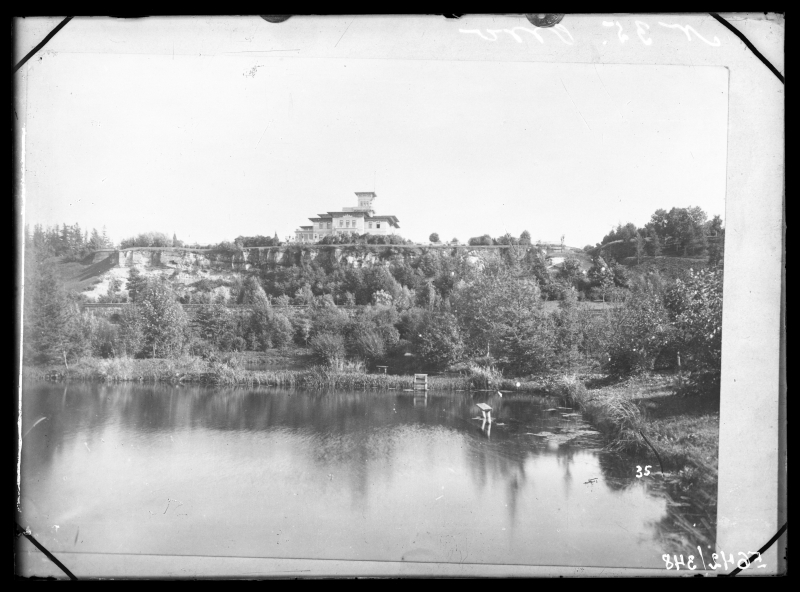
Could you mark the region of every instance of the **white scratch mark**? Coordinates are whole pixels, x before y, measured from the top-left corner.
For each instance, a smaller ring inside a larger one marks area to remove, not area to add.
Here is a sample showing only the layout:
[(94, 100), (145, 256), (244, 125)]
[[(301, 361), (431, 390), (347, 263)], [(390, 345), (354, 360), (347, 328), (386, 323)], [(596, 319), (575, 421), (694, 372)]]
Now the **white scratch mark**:
[(561, 82), (564, 89), (573, 105), (575, 109), (578, 113), (584, 123), (590, 131), (592, 131), (590, 127), (583, 116), (566, 88), (565, 84), (564, 84), (562, 79), (559, 77), (560, 82)]
[(701, 40), (707, 44), (714, 47), (718, 47), (722, 44), (717, 36), (713, 36), (714, 42), (709, 41), (702, 36), (694, 29), (690, 26), (682, 26), (678, 24), (668, 24), (661, 22), (657, 23), (663, 27), (672, 28), (676, 28), (682, 31), (686, 34), (688, 40), (691, 41), (692, 40), (690, 32), (697, 36)]
[[(571, 34), (568, 30), (564, 25), (559, 23), (554, 26), (550, 30), (559, 37), (560, 40), (566, 44), (571, 45), (574, 43), (574, 39)], [(558, 31), (562, 31), (564, 33), (569, 37), (570, 41), (568, 41), (560, 35)]]
[[(593, 65), (597, 76), (601, 83), (603, 87), (606, 94), (612, 103), (613, 105), (613, 100), (609, 93), (608, 92), (596, 66), (597, 65)], [(617, 109), (619, 115), (621, 119), (624, 119), (620, 111)]]
[(518, 35), (517, 35), (516, 31), (519, 30), (532, 34), (541, 44), (545, 42), (536, 30), (530, 29), (523, 27), (518, 26), (511, 29), (505, 29), (501, 30), (512, 36), (513, 39), (519, 43), (522, 43), (522, 38)]
[(87, 442), (84, 443), (88, 451), (91, 452), (90, 448), (89, 447)]
[(439, 501), (438, 500), (443, 498), (445, 496), (441, 495), (435, 499), (435, 501)]
[(648, 46), (652, 44), (652, 39), (645, 39), (644, 35), (646, 34), (645, 27), (648, 31), (650, 29), (650, 25), (644, 22), (636, 20), (635, 23), (637, 26), (637, 32), (640, 39), (644, 44)]
[(22, 437), (24, 438), (33, 428), (41, 422), (46, 419), (46, 415), (45, 417), (42, 417), (35, 422), (26, 432)]
[[(464, 33), (472, 33), (476, 34), (480, 37), (485, 40), (492, 41), (497, 41), (497, 35), (493, 33), (493, 38), (485, 37), (482, 32), (478, 29), (471, 30), (467, 30), (459, 29), (459, 32)], [(487, 32), (491, 32), (489, 29)], [(501, 31), (500, 29), (496, 31)]]
[(271, 120), (266, 126), (260, 137), (258, 142), (257, 143), (256, 148), (260, 143), (260, 142), (264, 135), (267, 130), (271, 124)]
[(334, 47), (338, 46), (338, 44), (342, 39), (346, 33), (349, 29), (350, 25), (351, 26), (355, 19), (352, 19), (343, 33), (337, 42)]
[(629, 38), (630, 37), (623, 33), (623, 29), (621, 24), (617, 20), (616, 24), (618, 27), (618, 38), (620, 39), (621, 43), (623, 43), (629, 39)]

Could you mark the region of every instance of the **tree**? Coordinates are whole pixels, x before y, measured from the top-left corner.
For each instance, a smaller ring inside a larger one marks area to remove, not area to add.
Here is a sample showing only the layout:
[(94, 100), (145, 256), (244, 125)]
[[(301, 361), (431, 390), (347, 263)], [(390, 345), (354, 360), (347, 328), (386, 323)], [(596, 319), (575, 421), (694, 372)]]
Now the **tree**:
[(529, 232), (530, 231), (524, 230), (521, 234), (519, 238), (519, 243), (525, 245), (530, 245), (531, 243), (531, 236)]
[(637, 265), (641, 263), (641, 258), (645, 253), (645, 240), (640, 231), (637, 230), (635, 237), (635, 245), (636, 249)]
[(311, 339), (310, 346), (315, 358), (320, 362), (328, 365), (333, 366), (344, 360), (346, 354), (344, 338), (340, 334), (326, 333), (319, 333)]
[(197, 311), (195, 318), (195, 324), (197, 332), (202, 339), (220, 349), (228, 349), (236, 336), (235, 325), (235, 320), (230, 310), (223, 305), (217, 304), (207, 304), (200, 307)]
[(464, 330), (464, 338), (470, 350), (476, 354), (494, 356), (505, 369), (520, 373), (530, 372), (548, 365), (547, 356), (552, 340), (549, 335), (548, 316), (543, 310), (538, 283), (532, 278), (515, 276), (502, 269), (496, 274), (485, 273), (477, 276), (471, 281), (459, 287), (453, 294), (453, 310)]
[(486, 234), (479, 237), (474, 237), (469, 239), (468, 243), (470, 246), (477, 245), (486, 245), (488, 246), (493, 244), (493, 241), (490, 235)]
[(124, 307), (119, 316), (118, 322), (119, 330), (117, 348), (117, 353), (126, 356), (134, 356), (139, 355), (143, 347), (144, 339), (142, 328), (143, 324), (140, 312), (137, 307), (134, 306)]
[(236, 303), (244, 305), (252, 305), (259, 303), (267, 302), (268, 298), (266, 294), (258, 280), (255, 276), (248, 276), (243, 282), (241, 287), (238, 291)]
[(690, 368), (711, 377), (712, 383), (718, 387), (721, 363), (722, 310), (723, 296), (723, 273), (721, 269), (707, 269), (698, 271), (691, 270), (686, 278), (677, 280), (674, 286), (667, 292), (666, 303), (677, 337), (680, 349)]
[(614, 285), (614, 278), (613, 273), (602, 257), (596, 257), (587, 275), (592, 287), (597, 289), (600, 293), (603, 302), (605, 302), (606, 297)]
[(127, 289), (130, 302), (137, 302), (140, 296), (147, 284), (147, 280), (141, 273), (137, 267), (134, 266), (129, 269), (127, 284)]
[(661, 256), (661, 243), (658, 234), (654, 228), (650, 228), (649, 233), (649, 239), (648, 248), (651, 255), (655, 257)]
[(440, 239), (438, 233), (433, 232), (429, 237), (429, 241), (432, 243), (439, 243)]
[(419, 356), (431, 369), (442, 369), (461, 359), (465, 350), (464, 344), (456, 317), (449, 313), (427, 313), (422, 328), (412, 341)]
[(668, 342), (671, 331), (670, 320), (660, 294), (650, 286), (629, 292), (622, 306), (611, 311), (605, 331), (608, 354), (610, 358), (609, 367), (618, 372), (633, 372), (652, 369), (655, 359)]
[(30, 292), (25, 312), (24, 325), (25, 329), (24, 340), (26, 352), (34, 363), (53, 363), (62, 361), (65, 356), (72, 357), (83, 354), (86, 344), (82, 338), (78, 326), (79, 312), (62, 285), (52, 264), (44, 264), (39, 267), (36, 263), (28, 276), (30, 280), (26, 294)]
[(578, 280), (584, 276), (580, 268), (580, 261), (575, 257), (571, 255), (565, 256), (565, 258), (561, 268), (558, 273), (560, 278), (574, 285)]
[(272, 343), (275, 347), (282, 348), (288, 346), (292, 341), (294, 333), (294, 328), (290, 320), (283, 313), (275, 312), (270, 320), (269, 327), (270, 336)]
[(709, 244), (708, 249), (709, 265), (714, 266), (723, 263), (724, 245), (725, 230), (722, 225), (722, 218), (717, 214), (707, 225), (706, 230), (709, 236), (708, 240)]
[(153, 357), (168, 357), (178, 354), (183, 348), (188, 323), (184, 312), (171, 286), (161, 278), (148, 281), (146, 286), (136, 307), (141, 317), (143, 341), (143, 355)]

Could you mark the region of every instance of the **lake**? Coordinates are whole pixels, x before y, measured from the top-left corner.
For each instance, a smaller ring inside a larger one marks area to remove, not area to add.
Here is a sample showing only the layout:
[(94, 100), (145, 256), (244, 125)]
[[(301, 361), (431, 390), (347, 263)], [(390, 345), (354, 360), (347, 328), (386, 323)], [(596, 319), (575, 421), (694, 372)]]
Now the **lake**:
[[(408, 392), (307, 392), (276, 389), (224, 389), (188, 386), (35, 383), (23, 386), (21, 524), (52, 552), (300, 558), (664, 568), (661, 556), (677, 544), (686, 553), (698, 543), (685, 537), (678, 525), (692, 523), (700, 509), (674, 501), (654, 467), (650, 476), (636, 478), (636, 460), (604, 451), (599, 434), (557, 400), (528, 395), (429, 392), (427, 398)], [(476, 404), (492, 405), (494, 423), (483, 425)]]

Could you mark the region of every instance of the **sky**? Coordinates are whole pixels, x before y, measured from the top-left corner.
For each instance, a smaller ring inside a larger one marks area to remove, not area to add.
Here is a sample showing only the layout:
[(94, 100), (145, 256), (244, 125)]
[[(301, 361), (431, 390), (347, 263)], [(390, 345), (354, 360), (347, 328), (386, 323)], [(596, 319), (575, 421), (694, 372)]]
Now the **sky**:
[[(80, 224), (82, 228), (105, 228), (115, 242), (148, 230), (174, 234), (185, 242), (214, 243), (244, 235), (291, 235), (313, 215), (357, 205), (355, 191), (376, 191), (376, 213), (399, 217), (401, 236), (422, 242), (435, 231), (444, 240), (529, 231), (534, 240), (561, 240), (578, 247), (599, 242), (617, 223), (645, 224), (657, 208), (700, 206), (710, 215), (724, 215), (727, 143), (728, 75), (726, 68), (704, 67), (450, 60), (428, 59), (365, 59), (275, 51), (271, 53), (162, 54), (59, 51), (57, 46), (28, 62), (25, 134), (25, 220), (28, 225)], [(84, 41), (109, 30), (75, 21), (55, 37), (84, 34)], [(147, 38), (155, 30), (144, 20), (137, 26), (125, 23), (124, 34)], [(261, 34), (278, 36), (282, 24)], [(243, 34), (220, 29), (221, 38)]]

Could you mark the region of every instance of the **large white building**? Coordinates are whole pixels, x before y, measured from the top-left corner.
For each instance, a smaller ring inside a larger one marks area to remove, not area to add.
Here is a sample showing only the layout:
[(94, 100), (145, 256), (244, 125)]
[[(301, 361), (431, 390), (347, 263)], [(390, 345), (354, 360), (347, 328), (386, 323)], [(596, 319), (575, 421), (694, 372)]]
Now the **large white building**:
[(295, 241), (300, 242), (316, 242), (327, 235), (345, 233), (370, 234), (383, 235), (394, 234), (395, 229), (399, 229), (399, 222), (397, 217), (389, 215), (380, 216), (375, 214), (374, 203), (377, 196), (374, 192), (356, 192), (358, 203), (358, 207), (344, 207), (339, 211), (331, 211), (309, 219), (313, 224), (309, 226), (300, 226), (295, 233)]

